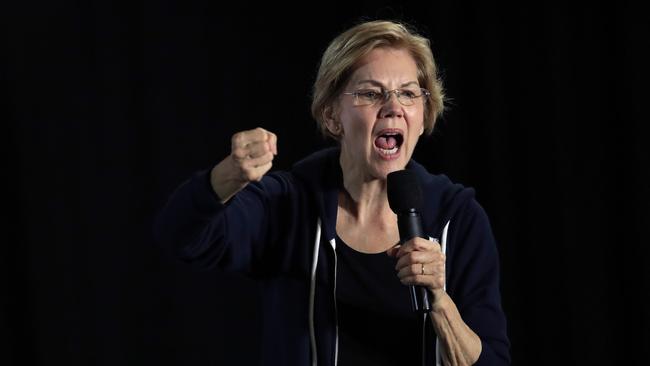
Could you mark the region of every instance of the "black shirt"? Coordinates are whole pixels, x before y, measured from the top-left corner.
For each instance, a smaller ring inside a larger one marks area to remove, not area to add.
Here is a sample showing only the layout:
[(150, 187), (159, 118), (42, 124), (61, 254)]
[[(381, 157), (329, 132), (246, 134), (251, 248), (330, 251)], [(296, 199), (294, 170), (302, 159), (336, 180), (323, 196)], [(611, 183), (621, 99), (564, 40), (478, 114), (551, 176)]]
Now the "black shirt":
[(421, 365), (422, 317), (411, 310), (410, 295), (407, 287), (400, 282), (395, 269), (396, 259), (384, 253), (368, 254), (359, 252), (349, 247), (337, 236), (337, 268), (336, 295), (339, 330), (338, 366), (353, 365)]

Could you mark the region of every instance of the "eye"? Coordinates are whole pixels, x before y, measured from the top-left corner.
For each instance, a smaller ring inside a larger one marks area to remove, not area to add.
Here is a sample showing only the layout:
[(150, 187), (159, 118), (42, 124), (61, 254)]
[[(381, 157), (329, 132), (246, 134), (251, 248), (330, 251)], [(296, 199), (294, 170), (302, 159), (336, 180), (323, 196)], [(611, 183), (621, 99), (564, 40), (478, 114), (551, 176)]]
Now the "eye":
[(381, 93), (379, 91), (371, 90), (361, 90), (356, 92), (358, 96), (367, 100), (377, 100), (381, 97)]
[(402, 90), (401, 89), (400, 94), (408, 98), (412, 99), (418, 97), (418, 93), (416, 91), (412, 90)]

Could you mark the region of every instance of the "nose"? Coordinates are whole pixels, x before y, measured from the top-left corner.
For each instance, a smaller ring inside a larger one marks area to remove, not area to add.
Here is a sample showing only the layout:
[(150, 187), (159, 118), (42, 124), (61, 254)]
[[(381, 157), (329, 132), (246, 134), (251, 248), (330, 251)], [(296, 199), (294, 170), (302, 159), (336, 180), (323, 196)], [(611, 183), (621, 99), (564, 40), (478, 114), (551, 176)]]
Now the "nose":
[(389, 92), (388, 97), (384, 102), (380, 110), (380, 118), (399, 118), (403, 117), (403, 111), (401, 103), (398, 101), (397, 94), (393, 92)]

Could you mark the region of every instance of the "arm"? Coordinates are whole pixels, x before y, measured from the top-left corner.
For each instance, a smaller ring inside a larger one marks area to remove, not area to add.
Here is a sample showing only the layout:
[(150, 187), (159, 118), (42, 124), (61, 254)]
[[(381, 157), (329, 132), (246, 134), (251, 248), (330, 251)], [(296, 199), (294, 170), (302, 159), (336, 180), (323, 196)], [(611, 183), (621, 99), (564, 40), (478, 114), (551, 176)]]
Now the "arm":
[(487, 215), (475, 199), (469, 199), (452, 219), (447, 240), (447, 282), (446, 291), (453, 300), (465, 323), (477, 334), (481, 341), (481, 353), (475, 365), (510, 365), (509, 342), (507, 335), (505, 315), (501, 306), (499, 259), (496, 244)]
[(440, 340), (443, 352), (442, 358), (445, 365), (473, 365), (479, 357), (482, 348), (481, 341), (478, 336), (464, 321), (454, 302), (445, 291), (445, 256), (442, 252), (438, 243), (420, 238), (413, 238), (398, 248), (393, 249), (388, 253), (399, 258), (396, 265), (398, 276), (403, 284), (425, 286), (433, 295), (430, 316), (434, 329)]
[(499, 365), (509, 364), (509, 342), (507, 337), (505, 316), (501, 308), (499, 286), (498, 254), (487, 216), (475, 200), (471, 199), (465, 204), (463, 209), (454, 217), (449, 231), (447, 256), (443, 255), (439, 245), (422, 239), (416, 238), (395, 249), (394, 253), (399, 259), (397, 263), (398, 276), (404, 284), (426, 286), (433, 294), (433, 310), (430, 315), (435, 330), (439, 337), (442, 346), (444, 363), (454, 365), (472, 364)]
[(237, 133), (232, 140), (232, 153), (210, 171), (197, 173), (194, 177), (179, 187), (172, 195), (154, 223), (154, 232), (156, 239), (171, 255), (184, 261), (206, 267), (217, 265), (227, 268), (246, 271), (251, 269), (251, 263), (262, 256), (264, 249), (263, 243), (269, 241), (268, 231), (273, 227), (271, 221), (273, 216), (268, 213), (277, 208), (278, 197), (282, 195), (285, 187), (281, 175), (262, 178), (271, 166), (271, 161), (275, 152), (275, 136), (261, 129)]
[(463, 320), (453, 300), (443, 291), (441, 294), (434, 296), (435, 300), (430, 316), (435, 331), (438, 336), (442, 346), (442, 358), (445, 365), (473, 365), (478, 359), (482, 349), (481, 341), (478, 336)]

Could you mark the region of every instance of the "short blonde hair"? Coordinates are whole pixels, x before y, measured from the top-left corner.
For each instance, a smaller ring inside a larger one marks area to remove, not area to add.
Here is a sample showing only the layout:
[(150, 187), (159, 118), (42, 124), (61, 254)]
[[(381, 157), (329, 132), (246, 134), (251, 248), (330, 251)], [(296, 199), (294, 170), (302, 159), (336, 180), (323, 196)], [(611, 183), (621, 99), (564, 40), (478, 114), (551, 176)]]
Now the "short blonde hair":
[(326, 125), (326, 117), (327, 109), (333, 106), (351, 76), (358, 61), (374, 49), (381, 47), (389, 47), (408, 50), (415, 61), (418, 69), (418, 81), (420, 86), (430, 91), (431, 95), (426, 99), (424, 114), (424, 125), (426, 134), (430, 134), (438, 117), (442, 114), (444, 107), (444, 91), (430, 47), (430, 41), (409, 29), (406, 25), (390, 21), (375, 20), (358, 24), (339, 35), (331, 43), (323, 54), (313, 89), (313, 99), (311, 107), (312, 116), (318, 123), (324, 135), (338, 139), (338, 137), (330, 133)]

